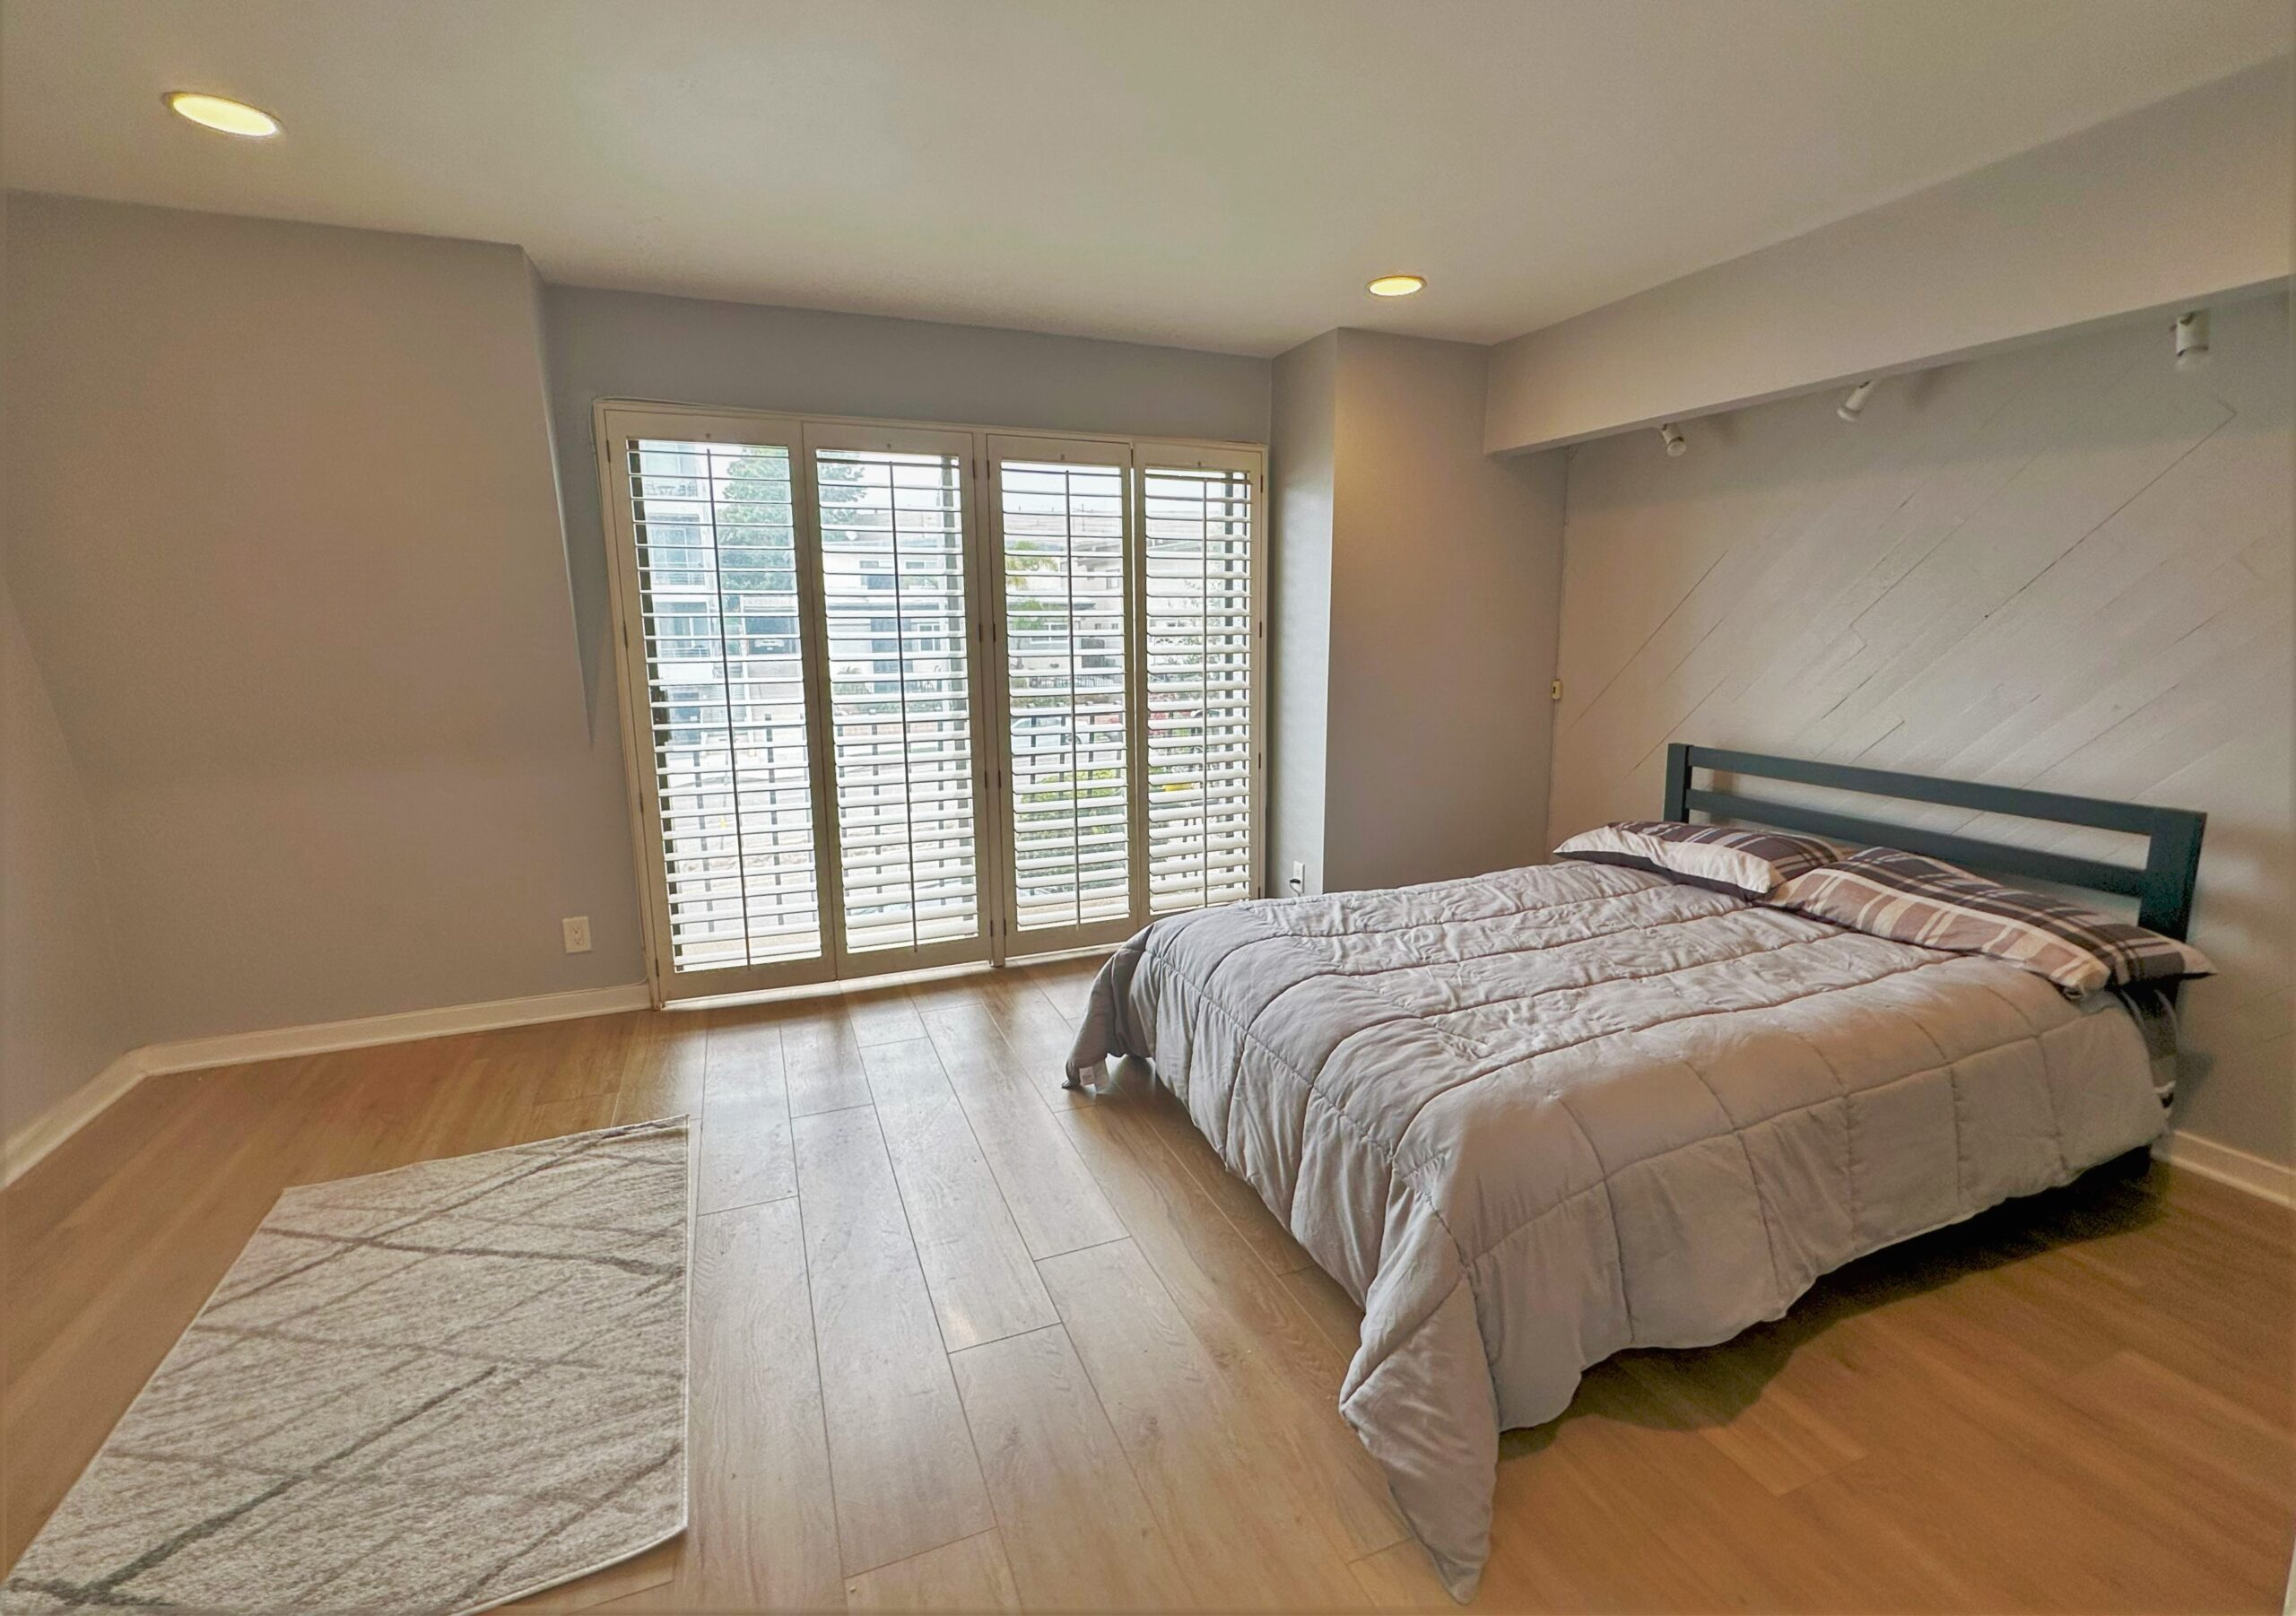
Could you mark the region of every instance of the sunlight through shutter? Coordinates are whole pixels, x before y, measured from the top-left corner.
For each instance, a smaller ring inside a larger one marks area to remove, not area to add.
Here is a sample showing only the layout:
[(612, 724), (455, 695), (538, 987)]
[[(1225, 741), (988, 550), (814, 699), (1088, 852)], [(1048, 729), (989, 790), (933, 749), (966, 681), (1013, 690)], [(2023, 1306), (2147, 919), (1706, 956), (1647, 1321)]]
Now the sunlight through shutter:
[(1142, 471), (1145, 586), (1146, 805), (1150, 908), (1162, 913), (1243, 899), (1252, 891), (1254, 766), (1253, 686), (1258, 675), (1254, 624), (1251, 475), (1242, 470), (1149, 466)]
[(1000, 460), (998, 512), (1002, 544), (1015, 927), (1022, 932), (1124, 919), (1131, 911), (1125, 607), (1125, 473), (1122, 465)]
[(636, 439), (627, 447), (627, 482), (637, 547), (642, 637), (674, 969), (683, 973), (818, 956), (822, 949), (799, 633), (790, 450), (787, 447)]
[(687, 1001), (1102, 947), (1163, 915), (1249, 898), (1259, 890), (1265, 627), (1257, 592), (1263, 452), (1249, 445), (780, 415), (606, 400), (596, 410), (600, 471), (610, 519), (614, 653), (644, 891), (648, 972), (659, 1003)]
[(981, 921), (975, 822), (961, 460), (957, 455), (823, 447), (814, 456), (846, 949), (849, 952), (914, 948), (979, 935)]

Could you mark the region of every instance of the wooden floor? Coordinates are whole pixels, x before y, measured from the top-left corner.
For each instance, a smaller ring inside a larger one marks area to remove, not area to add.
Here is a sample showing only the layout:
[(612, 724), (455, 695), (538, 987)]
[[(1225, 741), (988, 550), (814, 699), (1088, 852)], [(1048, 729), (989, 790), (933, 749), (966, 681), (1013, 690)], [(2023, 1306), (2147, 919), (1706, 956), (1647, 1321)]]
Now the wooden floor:
[[(692, 1529), (683, 1540), (533, 1603), (553, 1609), (1450, 1608), (1335, 1407), (1358, 1315), (1167, 1104), (1135, 1084), (1093, 1100), (1055, 1086), (1091, 966), (1063, 965), (758, 1009), (621, 1016), (154, 1079), (6, 1191), (5, 1560), (13, 1562), (284, 1186), (684, 1110), (700, 1117), (700, 1195), (693, 1281)], [(1784, 1321), (1703, 1352), (1630, 1354), (1593, 1372), (1566, 1418), (1505, 1438), (1493, 1558), (1476, 1607), (1493, 1610), (2261, 1610), (2276, 1607), (2289, 1568), (2292, 1517), (2290, 1218), (2258, 1201), (2157, 1168), (2148, 1180), (2089, 1183), (1874, 1257), (1826, 1282)]]

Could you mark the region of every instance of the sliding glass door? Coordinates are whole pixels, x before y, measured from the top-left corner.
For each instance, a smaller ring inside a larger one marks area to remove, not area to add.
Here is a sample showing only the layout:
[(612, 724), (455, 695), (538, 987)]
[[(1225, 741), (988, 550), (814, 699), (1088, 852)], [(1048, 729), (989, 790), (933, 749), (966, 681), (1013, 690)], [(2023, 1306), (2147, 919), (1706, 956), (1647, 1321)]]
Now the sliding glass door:
[(988, 953), (979, 843), (980, 763), (971, 672), (972, 596), (969, 512), (970, 435), (960, 432), (809, 425), (805, 430), (818, 526), (828, 747), (836, 807), (843, 975), (898, 970), (981, 959)]
[(1257, 803), (1261, 756), (1262, 637), (1255, 546), (1257, 456), (1206, 448), (1144, 465), (1138, 481), (1144, 557), (1142, 619), (1144, 671), (1142, 707), (1146, 732), (1145, 797), (1148, 908), (1158, 915), (1250, 897), (1257, 887)]
[(797, 434), (762, 432), (760, 422), (694, 418), (621, 422), (605, 455), (610, 523), (619, 533), (616, 594), (626, 667), (643, 667), (643, 679), (626, 682), (626, 721), (646, 748), (631, 747), (636, 814), (653, 834), (648, 934), (657, 981), (764, 986), (824, 978), (833, 973), (822, 897), (835, 860), (825, 838), (810, 715), (818, 703), (800, 625), (806, 613), (797, 515), (803, 455)]
[(825, 421), (605, 403), (597, 414), (635, 823), (647, 885), (648, 950), (657, 998), (667, 1001), (1072, 949), (1118, 940), (1159, 914), (1249, 896), (1257, 887), (1263, 627), (1257, 583), (1259, 451), (1220, 446)]
[(1002, 589), (996, 604), (1005, 764), (1002, 773), (1006, 819), (1008, 951), (1050, 951), (1119, 939), (1136, 928), (1134, 782), (1138, 777), (1131, 637), (1133, 516), (1128, 489), (1130, 453), (1126, 445), (992, 436), (988, 441), (994, 534)]

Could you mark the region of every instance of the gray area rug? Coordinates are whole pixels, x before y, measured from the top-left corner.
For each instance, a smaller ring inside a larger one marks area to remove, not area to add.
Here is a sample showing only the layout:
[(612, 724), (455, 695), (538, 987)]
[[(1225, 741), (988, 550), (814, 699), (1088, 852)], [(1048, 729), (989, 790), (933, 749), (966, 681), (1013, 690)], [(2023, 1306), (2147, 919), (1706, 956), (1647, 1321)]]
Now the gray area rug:
[(0, 1588), (6, 1612), (144, 1610), (444, 1612), (480, 1610), (617, 1561), (678, 1533), (686, 1523), (687, 1274), (691, 1223), (687, 1124), (682, 1117), (543, 1142), (284, 1192), (203, 1309)]

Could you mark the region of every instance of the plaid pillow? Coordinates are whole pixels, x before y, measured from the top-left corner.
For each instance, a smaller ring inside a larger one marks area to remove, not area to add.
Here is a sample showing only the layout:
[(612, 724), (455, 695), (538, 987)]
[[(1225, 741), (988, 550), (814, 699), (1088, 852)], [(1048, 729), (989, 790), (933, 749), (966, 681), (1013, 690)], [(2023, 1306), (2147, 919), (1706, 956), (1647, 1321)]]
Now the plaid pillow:
[(1779, 885), (1841, 857), (1845, 849), (1822, 839), (1773, 831), (1669, 821), (1618, 821), (1571, 837), (1555, 850), (1558, 856), (1653, 871), (1681, 882), (1757, 899), (1767, 898)]
[(1770, 899), (1776, 905), (1873, 934), (1949, 951), (1989, 955), (2043, 976), (2075, 1000), (2100, 987), (2213, 974), (2211, 961), (2190, 945), (2062, 899), (2004, 887), (1939, 861), (1892, 849), (1874, 847), (1791, 882)]

